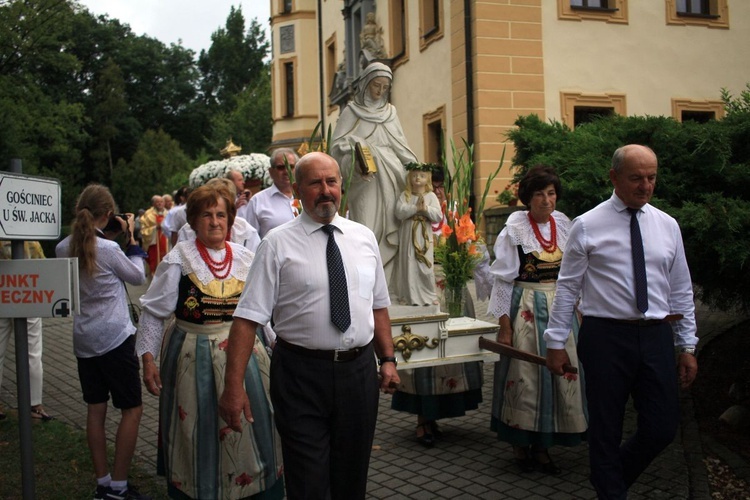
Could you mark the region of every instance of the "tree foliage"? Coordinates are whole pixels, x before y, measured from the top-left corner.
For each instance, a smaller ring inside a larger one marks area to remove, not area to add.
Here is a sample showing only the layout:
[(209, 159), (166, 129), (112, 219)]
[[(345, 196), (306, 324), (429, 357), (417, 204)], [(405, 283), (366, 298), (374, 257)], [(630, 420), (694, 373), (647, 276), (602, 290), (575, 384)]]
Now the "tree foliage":
[(137, 149), (130, 162), (120, 161), (114, 172), (112, 192), (120, 208), (125, 211), (134, 212), (140, 207), (147, 206), (150, 199), (154, 194), (162, 194), (171, 192), (174, 185), (187, 185), (187, 179), (191, 169), (191, 161), (182, 151), (178, 143), (162, 130), (148, 130), (142, 137)]
[(519, 178), (529, 166), (541, 163), (554, 166), (561, 178), (563, 191), (558, 208), (571, 217), (577, 216), (612, 196), (612, 188), (608, 175), (613, 151), (623, 145), (633, 143), (648, 145), (655, 151), (659, 160), (659, 174), (652, 203), (677, 219), (681, 227), (692, 278), (699, 298), (710, 306), (726, 310), (739, 306), (750, 311), (750, 167), (750, 111), (741, 106), (732, 109), (726, 119), (700, 124), (690, 121), (682, 123), (663, 117), (607, 117), (571, 129), (559, 123), (545, 123), (534, 115), (519, 118), (509, 136), (516, 146), (516, 154), (513, 161)]
[(253, 19), (247, 29), (240, 9), (231, 8), (225, 25), (213, 33), (213, 45), (200, 56), (179, 44), (166, 45), (151, 37), (135, 35), (128, 25), (107, 16), (94, 16), (74, 0), (0, 0), (0, 169), (7, 169), (12, 158), (22, 158), (24, 172), (59, 178), (63, 186), (63, 223), (70, 220), (73, 204), (81, 189), (91, 181), (109, 185), (124, 210), (146, 206), (151, 195), (172, 191), (186, 182), (191, 167), (219, 157), (218, 153), (230, 135), (242, 140), (245, 152), (264, 151), (271, 141), (270, 71), (265, 61), (269, 48), (261, 26)]

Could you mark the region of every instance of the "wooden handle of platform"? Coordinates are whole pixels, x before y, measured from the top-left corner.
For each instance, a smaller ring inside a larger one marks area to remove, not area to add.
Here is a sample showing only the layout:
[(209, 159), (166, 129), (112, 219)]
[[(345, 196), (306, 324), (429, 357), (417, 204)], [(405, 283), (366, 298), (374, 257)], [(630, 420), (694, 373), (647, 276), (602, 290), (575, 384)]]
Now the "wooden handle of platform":
[[(488, 350), (506, 356), (544, 366), (546, 366), (546, 358), (518, 349), (514, 347), (491, 340), (480, 336), (478, 340), (479, 346), (482, 349)], [(563, 367), (563, 371), (567, 373), (576, 374), (578, 373), (577, 368), (569, 364), (565, 364)]]

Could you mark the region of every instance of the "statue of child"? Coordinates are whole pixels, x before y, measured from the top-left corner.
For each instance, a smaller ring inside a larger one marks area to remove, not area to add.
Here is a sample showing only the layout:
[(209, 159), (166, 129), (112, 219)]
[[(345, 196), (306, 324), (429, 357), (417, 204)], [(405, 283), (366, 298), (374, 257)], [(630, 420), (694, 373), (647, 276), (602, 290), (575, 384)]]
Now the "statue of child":
[(434, 267), (434, 245), (431, 224), (438, 222), (443, 218), (440, 203), (432, 188), (430, 169), (419, 164), (411, 163), (407, 166), (408, 170), (406, 187), (398, 199), (395, 210), (396, 216), (401, 222), (399, 233), (399, 247), (394, 274), (391, 284), (392, 290), (402, 304), (415, 305), (438, 304), (435, 286)]

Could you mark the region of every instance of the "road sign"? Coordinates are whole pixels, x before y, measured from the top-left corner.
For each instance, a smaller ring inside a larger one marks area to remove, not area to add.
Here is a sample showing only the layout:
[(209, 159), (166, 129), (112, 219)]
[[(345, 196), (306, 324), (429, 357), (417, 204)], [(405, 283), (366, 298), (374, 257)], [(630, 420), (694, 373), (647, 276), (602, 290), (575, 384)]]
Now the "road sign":
[(61, 230), (60, 208), (61, 204), (61, 190), (59, 180), (55, 179), (4, 172), (0, 173), (0, 239), (15, 240), (52, 240), (59, 239)]
[(0, 318), (61, 317), (66, 317), (73, 313), (80, 314), (80, 306), (77, 259), (30, 259), (0, 260)]

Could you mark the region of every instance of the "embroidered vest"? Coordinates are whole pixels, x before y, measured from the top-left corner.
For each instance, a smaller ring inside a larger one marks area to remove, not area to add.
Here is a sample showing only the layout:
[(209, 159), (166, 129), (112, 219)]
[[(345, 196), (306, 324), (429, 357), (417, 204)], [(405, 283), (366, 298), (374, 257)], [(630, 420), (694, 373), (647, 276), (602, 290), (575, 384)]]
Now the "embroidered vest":
[(180, 278), (178, 299), (175, 314), (176, 318), (195, 324), (216, 324), (232, 320), (232, 316), (245, 283), (233, 277), (224, 281), (213, 280), (205, 286), (192, 275), (184, 275)]

